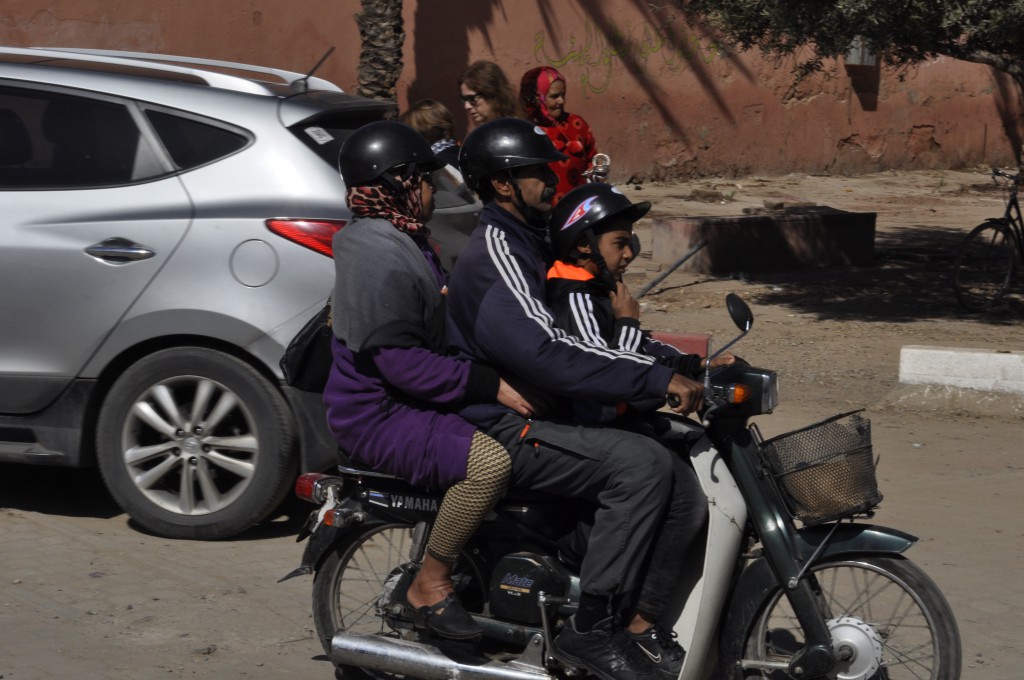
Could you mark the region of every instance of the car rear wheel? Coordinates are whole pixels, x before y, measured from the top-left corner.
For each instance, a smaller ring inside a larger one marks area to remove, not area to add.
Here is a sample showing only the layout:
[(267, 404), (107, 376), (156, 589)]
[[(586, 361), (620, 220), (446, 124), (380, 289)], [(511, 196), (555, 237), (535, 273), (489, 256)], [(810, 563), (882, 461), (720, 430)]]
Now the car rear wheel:
[(189, 346), (158, 351), (131, 365), (114, 383), (101, 408), (97, 425), (97, 456), (100, 470), (111, 495), (142, 529), (160, 536), (189, 539), (222, 539), (239, 533), (267, 517), (285, 497), (297, 468), (293, 449), (294, 429), (287, 403), (273, 384), (251, 366), (225, 352)]

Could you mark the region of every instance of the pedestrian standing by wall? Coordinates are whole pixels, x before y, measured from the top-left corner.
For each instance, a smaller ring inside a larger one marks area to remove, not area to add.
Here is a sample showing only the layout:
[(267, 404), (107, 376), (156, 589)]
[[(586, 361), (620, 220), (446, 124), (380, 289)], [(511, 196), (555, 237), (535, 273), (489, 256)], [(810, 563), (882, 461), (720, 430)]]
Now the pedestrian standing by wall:
[(528, 118), (545, 130), (557, 150), (566, 155), (566, 159), (550, 164), (559, 179), (553, 204), (557, 204), (570, 190), (587, 182), (586, 173), (596, 153), (596, 143), (589, 124), (580, 116), (566, 111), (566, 82), (564, 76), (554, 68), (545, 66), (532, 69), (523, 74), (520, 86), (520, 98)]

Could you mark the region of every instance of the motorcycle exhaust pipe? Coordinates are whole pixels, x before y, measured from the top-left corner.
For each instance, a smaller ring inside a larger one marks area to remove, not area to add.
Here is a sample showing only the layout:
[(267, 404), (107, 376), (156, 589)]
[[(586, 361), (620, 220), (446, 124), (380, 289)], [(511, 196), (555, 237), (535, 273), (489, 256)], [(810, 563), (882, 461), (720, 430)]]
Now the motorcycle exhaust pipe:
[(477, 665), (456, 661), (448, 657), (435, 647), (411, 641), (374, 635), (355, 634), (339, 631), (332, 639), (330, 656), (333, 663), (424, 680), (551, 680), (551, 676), (538, 667), (493, 661)]

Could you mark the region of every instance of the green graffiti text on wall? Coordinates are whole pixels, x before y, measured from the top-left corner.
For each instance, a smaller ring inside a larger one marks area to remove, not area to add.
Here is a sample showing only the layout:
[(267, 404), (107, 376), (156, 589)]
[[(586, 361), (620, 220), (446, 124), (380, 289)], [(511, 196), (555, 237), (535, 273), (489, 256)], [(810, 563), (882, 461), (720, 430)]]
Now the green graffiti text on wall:
[(700, 37), (686, 31), (679, 31), (645, 22), (635, 24), (629, 21), (623, 26), (613, 25), (607, 34), (595, 27), (591, 21), (586, 20), (582, 38), (574, 33), (568, 35), (568, 45), (563, 51), (553, 54), (549, 52), (548, 41), (544, 32), (535, 34), (534, 57), (538, 62), (558, 68), (570, 65), (581, 71), (580, 82), (584, 93), (602, 93), (607, 88), (619, 62), (626, 62), (630, 68), (649, 74), (656, 66), (673, 73), (687, 69), (694, 58), (709, 63), (723, 55), (723, 49), (715, 43), (702, 41)]

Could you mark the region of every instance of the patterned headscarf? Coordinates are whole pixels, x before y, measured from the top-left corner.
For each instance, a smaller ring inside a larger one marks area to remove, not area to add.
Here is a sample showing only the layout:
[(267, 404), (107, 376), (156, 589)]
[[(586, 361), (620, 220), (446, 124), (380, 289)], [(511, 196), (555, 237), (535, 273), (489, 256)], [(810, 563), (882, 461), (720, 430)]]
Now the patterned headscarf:
[(546, 127), (553, 126), (556, 121), (550, 115), (544, 101), (552, 85), (557, 81), (566, 82), (561, 73), (552, 67), (544, 66), (529, 70), (523, 75), (520, 86), (520, 95), (528, 118), (537, 124)]
[(382, 180), (348, 188), (346, 197), (348, 205), (355, 216), (387, 220), (399, 230), (418, 241), (425, 240), (431, 232), (424, 226), (424, 216), (419, 173), (408, 177), (394, 176), (400, 188), (397, 192), (386, 181)]

